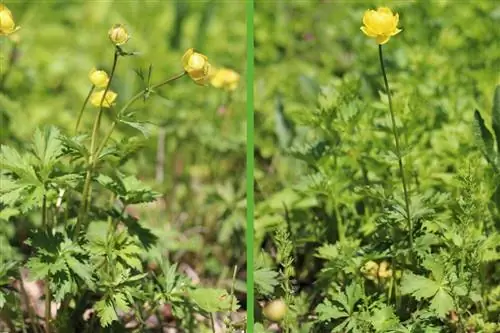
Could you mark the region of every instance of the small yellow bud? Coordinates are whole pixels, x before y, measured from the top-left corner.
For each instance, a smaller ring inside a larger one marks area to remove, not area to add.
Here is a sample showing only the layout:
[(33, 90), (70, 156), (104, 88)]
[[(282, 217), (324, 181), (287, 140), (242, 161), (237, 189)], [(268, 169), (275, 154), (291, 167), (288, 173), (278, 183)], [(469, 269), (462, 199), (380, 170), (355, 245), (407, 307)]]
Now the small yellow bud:
[(361, 271), (366, 278), (370, 280), (376, 280), (379, 267), (379, 266), (376, 262), (372, 261), (369, 261), (365, 263), (365, 264), (361, 269)]
[(201, 53), (195, 52), (193, 48), (189, 48), (185, 53), (182, 58), (182, 64), (185, 71), (197, 84), (204, 85), (209, 81), (210, 77), (210, 73), (213, 73), (213, 69), (212, 69), (207, 57)]
[(392, 269), (389, 269), (389, 263), (386, 261), (382, 261), (379, 266), (378, 272), (378, 276), (381, 278), (388, 278), (392, 276)]
[(109, 78), (106, 72), (101, 70), (96, 70), (94, 67), (89, 74), (89, 78), (92, 84), (99, 88), (104, 88), (108, 85), (109, 81)]
[(225, 89), (229, 91), (234, 91), (238, 86), (240, 78), (240, 75), (236, 72), (230, 69), (223, 68), (215, 71), (211, 78), (211, 83), (214, 87), (219, 88)]
[(95, 92), (91, 94), (90, 100), (91, 104), (97, 107), (101, 107), (101, 100), (102, 102), (102, 107), (109, 108), (112, 106), (117, 96), (115, 92), (108, 90), (106, 94), (106, 96), (103, 101), (104, 92), (105, 90)]
[(0, 35), (9, 35), (18, 30), (19, 28), (20, 27), (16, 27), (14, 19), (12, 14), (8, 8), (4, 5), (0, 3)]
[(286, 303), (281, 299), (277, 299), (269, 303), (264, 307), (263, 312), (264, 316), (268, 319), (275, 322), (279, 322), (280, 321), (285, 317), (287, 309)]
[(116, 45), (122, 45), (126, 43), (129, 39), (129, 35), (125, 28), (122, 24), (114, 24), (110, 30), (109, 29), (108, 35), (111, 41)]
[(380, 45), (387, 43), (391, 37), (402, 31), (397, 27), (399, 20), (399, 14), (394, 14), (390, 8), (385, 7), (381, 7), (376, 10), (367, 10), (363, 17), (363, 24), (364, 26), (360, 28), (367, 36), (371, 37), (376, 38), (376, 43)]

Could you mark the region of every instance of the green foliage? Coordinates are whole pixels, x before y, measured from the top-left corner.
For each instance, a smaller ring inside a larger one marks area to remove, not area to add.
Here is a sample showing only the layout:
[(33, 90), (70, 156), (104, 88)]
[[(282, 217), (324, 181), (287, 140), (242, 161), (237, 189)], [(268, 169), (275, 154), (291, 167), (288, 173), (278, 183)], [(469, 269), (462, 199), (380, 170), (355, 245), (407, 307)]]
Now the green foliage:
[[(285, 332), (492, 332), (498, 330), (499, 309), (497, 300), (500, 210), (498, 164), (500, 99), (497, 65), (500, 61), (500, 47), (493, 42), (499, 35), (491, 32), (499, 15), (497, 5), (489, 1), (455, 3), (451, 1), (388, 2), (384, 4), (399, 13), (401, 32), (382, 46), (401, 151), (396, 150), (388, 97), (385, 89), (375, 42), (360, 31), (364, 11), (373, 8), (371, 3), (289, 2), (271, 2), (257, 1), (255, 14), (256, 62), (255, 103), (256, 135), (256, 185), (255, 252), (259, 267), (256, 274), (257, 297), (261, 302), (286, 297), (290, 315), (295, 321), (284, 320), (277, 324)], [(290, 288), (284, 287), (283, 277), (268, 272), (282, 272), (285, 264), (291, 273)], [(265, 318), (258, 318), (260, 332), (274, 326)], [(409, 194), (403, 193), (402, 168)]]
[[(245, 62), (245, 24), (243, 8), (213, 1), (144, 3), (138, 1), (112, 5), (108, 2), (89, 3), (79, 2), (41, 4), (24, 2), (6, 3), (21, 29), (12, 36), (0, 36), (0, 141), (0, 331), (25, 332), (140, 332), (159, 331), (168, 325), (185, 332), (209, 332), (222, 324), (228, 332), (236, 332), (236, 321), (245, 321), (241, 304), (243, 278), (239, 272), (245, 264), (244, 245), (245, 143), (244, 84), (243, 76), (233, 92), (198, 86), (183, 72), (181, 58), (186, 49), (193, 47), (207, 55), (212, 66), (232, 68), (241, 75)], [(102, 109), (91, 105), (89, 73), (94, 66), (110, 75), (109, 89), (117, 94), (115, 105)], [(133, 37), (124, 45), (114, 46), (107, 36), (110, 26), (121, 22)], [(232, 278), (226, 273), (236, 265), (239, 273)]]

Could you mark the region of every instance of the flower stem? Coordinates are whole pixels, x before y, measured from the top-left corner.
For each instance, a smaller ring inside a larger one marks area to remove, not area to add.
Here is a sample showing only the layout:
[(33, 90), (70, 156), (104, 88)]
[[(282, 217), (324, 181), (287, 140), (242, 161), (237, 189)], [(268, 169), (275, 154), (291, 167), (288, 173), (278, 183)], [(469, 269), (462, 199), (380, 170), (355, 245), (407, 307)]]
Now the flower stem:
[(78, 117), (75, 127), (75, 136), (78, 132), (78, 128), (81, 121), (82, 116), (85, 108), (95, 88), (95, 87), (93, 84), (83, 104)]
[[(142, 90), (132, 97), (120, 110), (117, 114), (117, 116), (122, 115), (132, 104), (149, 91), (159, 88), (178, 79), (183, 77), (187, 72), (183, 72), (178, 74), (177, 74), (170, 78), (160, 83), (150, 87)], [(95, 154), (96, 158), (98, 158), (105, 146), (117, 124), (117, 119), (115, 119), (111, 125), (109, 130), (101, 144), (97, 150)], [(95, 166), (95, 160), (94, 163)]]
[(90, 148), (89, 153), (89, 157), (87, 163), (87, 170), (85, 178), (84, 186), (82, 194), (82, 200), (78, 217), (75, 227), (73, 236), (74, 238), (78, 237), (81, 227), (85, 222), (85, 216), (87, 212), (89, 195), (91, 192), (91, 180), (93, 173), (95, 165), (94, 159), (96, 158), (95, 152), (94, 152), (97, 140), (97, 133), (98, 135), (102, 114), (104, 109), (103, 104), (104, 100), (109, 89), (112, 81), (119, 57), (119, 50), (115, 48), (115, 50), (112, 68), (110, 75), (109, 80), (100, 103), (100, 107), (95, 120), (93, 128)]
[(410, 202), (405, 172), (403, 164), (403, 160), (400, 147), (399, 136), (392, 104), (392, 100), (385, 68), (382, 49), (382, 45), (379, 45), (379, 56), (381, 68), (383, 76), (389, 104), (389, 108), (392, 124), (392, 129), (394, 137), (399, 166), (403, 188), (404, 193), (406, 216), (409, 232), (410, 258), (413, 251), (413, 223), (411, 218), (410, 209)]

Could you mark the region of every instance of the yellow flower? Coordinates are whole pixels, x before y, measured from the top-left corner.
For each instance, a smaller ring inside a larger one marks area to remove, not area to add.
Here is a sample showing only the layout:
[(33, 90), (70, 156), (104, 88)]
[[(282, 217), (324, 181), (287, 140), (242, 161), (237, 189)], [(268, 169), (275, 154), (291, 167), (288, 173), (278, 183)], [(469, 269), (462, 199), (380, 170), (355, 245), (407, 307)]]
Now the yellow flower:
[(240, 75), (236, 72), (230, 69), (223, 68), (215, 71), (211, 78), (211, 83), (214, 87), (219, 88), (226, 89), (232, 91), (236, 89), (238, 85), (240, 79)]
[(125, 28), (122, 24), (114, 24), (108, 32), (108, 35), (111, 41), (116, 45), (122, 45), (126, 43), (129, 39), (129, 35)]
[(362, 274), (365, 275), (366, 278), (370, 280), (376, 280), (379, 267), (379, 266), (376, 262), (369, 260), (371, 261), (366, 262), (365, 264), (361, 269)]
[[(110, 90), (108, 90), (106, 94), (106, 98), (104, 99), (102, 103), (102, 107), (109, 108), (111, 107), (117, 96), (118, 95), (114, 92)], [(90, 100), (91, 104), (97, 107), (100, 107), (101, 103), (102, 98), (103, 100), (104, 92), (105, 90), (95, 92), (91, 94)]]
[(4, 5), (0, 3), (0, 35), (9, 35), (19, 29), (19, 27), (16, 27), (13, 16), (9, 9)]
[(213, 71), (207, 57), (201, 53), (195, 52), (193, 48), (189, 48), (185, 53), (182, 58), (182, 64), (185, 71), (197, 84), (204, 85), (208, 82)]
[(360, 28), (367, 36), (371, 37), (376, 38), (376, 43), (380, 45), (384, 44), (388, 42), (391, 36), (398, 34), (402, 30), (397, 28), (399, 20), (399, 14), (393, 14), (391, 9), (386, 7), (382, 7), (375, 10), (367, 10), (363, 17), (363, 24), (364, 26)]
[(389, 269), (389, 263), (386, 261), (382, 261), (379, 266), (378, 272), (378, 276), (381, 278), (387, 278), (392, 276), (392, 269)]
[(89, 78), (93, 85), (94, 85), (99, 88), (104, 88), (108, 85), (109, 79), (109, 78), (106, 72), (101, 70), (96, 70), (94, 67), (89, 74)]

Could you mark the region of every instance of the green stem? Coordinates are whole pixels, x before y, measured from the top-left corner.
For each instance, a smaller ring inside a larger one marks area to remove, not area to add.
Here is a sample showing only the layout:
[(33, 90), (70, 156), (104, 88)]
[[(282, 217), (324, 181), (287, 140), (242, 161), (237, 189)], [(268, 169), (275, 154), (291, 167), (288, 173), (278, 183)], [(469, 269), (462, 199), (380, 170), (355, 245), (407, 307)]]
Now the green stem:
[(397, 154), (404, 194), (406, 214), (406, 216), (409, 232), (410, 254), (410, 258), (413, 251), (413, 223), (411, 218), (410, 209), (410, 204), (406, 178), (403, 163), (400, 146), (399, 137), (397, 129), (395, 117), (392, 104), (392, 100), (387, 77), (383, 58), (382, 45), (379, 45), (379, 54), (380, 62), (389, 104), (389, 108), (392, 124), (392, 129), (395, 141), (396, 150), (396, 154)]
[(48, 277), (47, 277), (45, 281), (45, 320), (46, 332), (49, 333), (51, 332), (51, 298), (50, 285), (50, 281)]
[(95, 87), (93, 84), (82, 106), (76, 123), (75, 130), (75, 136), (78, 132), (78, 128), (81, 121), (82, 116), (85, 108), (95, 88)]
[[(131, 105), (145, 94), (150, 91), (161, 87), (178, 79), (183, 77), (187, 72), (182, 72), (160, 83), (145, 89), (139, 92), (130, 99), (120, 110), (117, 115), (123, 114)], [(110, 129), (106, 135), (105, 138), (97, 150), (95, 156), (98, 157), (104, 148), (112, 134), (117, 124), (116, 118), (111, 125)]]
[(101, 118), (104, 108), (102, 104), (105, 98), (111, 84), (117, 64), (119, 56), (119, 52), (118, 49), (115, 49), (113, 64), (108, 83), (104, 92), (102, 99), (101, 99), (99, 111), (95, 119), (93, 128), (90, 149), (90, 155), (88, 159), (86, 176), (83, 190), (82, 195), (82, 200), (78, 217), (77, 222), (75, 226), (74, 238), (78, 237), (81, 227), (85, 222), (85, 216), (87, 212), (88, 200), (89, 195), (91, 192), (91, 180), (94, 169), (95, 163), (94, 161), (95, 157), (94, 151), (97, 140), (97, 135), (99, 130)]

